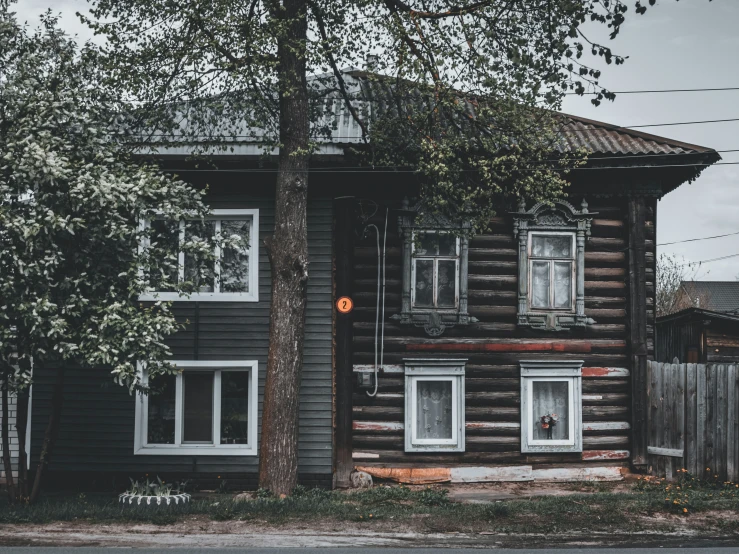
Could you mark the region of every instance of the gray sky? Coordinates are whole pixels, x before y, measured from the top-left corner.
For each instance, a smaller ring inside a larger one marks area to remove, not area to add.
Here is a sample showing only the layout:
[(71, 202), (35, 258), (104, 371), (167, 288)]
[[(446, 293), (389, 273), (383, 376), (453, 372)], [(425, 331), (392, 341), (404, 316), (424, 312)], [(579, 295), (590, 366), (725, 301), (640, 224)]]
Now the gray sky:
[[(615, 52), (630, 57), (623, 66), (605, 68), (603, 84), (614, 91), (631, 90), (739, 87), (739, 33), (735, 30), (739, 19), (739, 0), (660, 0), (643, 16), (636, 16), (631, 9), (622, 34), (611, 44)], [(696, 182), (684, 185), (661, 200), (658, 213), (658, 243), (662, 243), (735, 232), (739, 230), (739, 201), (739, 166), (726, 165), (707, 169)], [(658, 123), (739, 118), (739, 90), (715, 92), (619, 95), (614, 103), (607, 102), (596, 108), (585, 98), (570, 96), (562, 109), (566, 112), (623, 126)], [(739, 149), (739, 122), (645, 128), (646, 132), (721, 150)], [(18, 18), (34, 24), (38, 15), (49, 7), (62, 14), (62, 27), (84, 39), (91, 37), (89, 31), (79, 22), (73, 13), (86, 10), (85, 0), (20, 0), (16, 6)], [(739, 253), (739, 234), (725, 238), (659, 247), (657, 252), (684, 256), (685, 260), (694, 262)], [(713, 280), (734, 280), (739, 274), (739, 256), (702, 265), (695, 273), (695, 278)], [(739, 161), (739, 153), (722, 153), (723, 162)]]

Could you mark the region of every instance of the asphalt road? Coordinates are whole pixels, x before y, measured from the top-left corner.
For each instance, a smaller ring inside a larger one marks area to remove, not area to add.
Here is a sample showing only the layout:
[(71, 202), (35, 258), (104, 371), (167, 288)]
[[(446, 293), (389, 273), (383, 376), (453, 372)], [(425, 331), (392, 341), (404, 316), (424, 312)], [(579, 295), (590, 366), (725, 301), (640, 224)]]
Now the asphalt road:
[[(171, 549), (155, 548), (57, 548), (16, 547), (4, 548), (0, 547), (0, 554), (27, 554), (31, 552), (48, 552), (52, 554), (82, 554), (99, 552), (108, 554), (112, 552), (144, 554), (197, 554), (201, 552), (215, 553), (222, 552), (226, 553), (239, 552), (245, 554), (316, 554), (327, 552), (334, 554), (476, 554), (488, 549), (469, 548), (310, 548), (175, 548)], [(582, 554), (596, 550), (601, 554), (702, 554), (710, 552), (710, 554), (739, 554), (739, 548), (728, 547), (688, 548), (594, 548), (589, 546), (577, 549), (571, 548), (515, 549), (492, 549), (498, 554)]]

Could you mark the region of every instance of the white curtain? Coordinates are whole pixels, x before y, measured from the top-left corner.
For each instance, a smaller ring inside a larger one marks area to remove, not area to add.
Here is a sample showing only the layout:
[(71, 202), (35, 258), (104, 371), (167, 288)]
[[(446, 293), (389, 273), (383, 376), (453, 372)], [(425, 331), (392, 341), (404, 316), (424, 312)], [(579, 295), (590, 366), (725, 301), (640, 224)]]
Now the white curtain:
[[(565, 381), (534, 381), (531, 383), (532, 389), (532, 412), (534, 432), (534, 440), (569, 440), (569, 400), (568, 391), (569, 383)], [(543, 427), (541, 420), (542, 416), (555, 414), (558, 419), (557, 423), (552, 427), (550, 436), (547, 429)]]
[(451, 381), (429, 381), (417, 380), (417, 412), (416, 416), (417, 438), (422, 439), (452, 439), (452, 414), (453, 402)]

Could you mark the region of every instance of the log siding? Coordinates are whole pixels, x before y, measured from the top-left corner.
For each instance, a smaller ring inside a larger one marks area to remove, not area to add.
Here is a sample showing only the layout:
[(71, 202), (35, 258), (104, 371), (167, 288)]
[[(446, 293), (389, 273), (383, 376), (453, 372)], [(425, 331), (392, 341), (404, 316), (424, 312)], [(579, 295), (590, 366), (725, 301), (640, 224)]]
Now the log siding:
[[(397, 324), (388, 317), (400, 310), (401, 291), (400, 244), (393, 225), (388, 226), (387, 246), (384, 366), (379, 373), (378, 395), (372, 399), (355, 383), (353, 398), (353, 455), (356, 465), (367, 467), (390, 466), (426, 467), (461, 464), (494, 465), (595, 463), (602, 465), (627, 463), (631, 449), (631, 369), (628, 316), (628, 231), (627, 198), (587, 199), (594, 214), (592, 236), (585, 246), (585, 314), (597, 322), (584, 328), (565, 332), (537, 331), (516, 326), (518, 269), (512, 217), (495, 217), (487, 233), (471, 238), (469, 246), (469, 313), (480, 321), (465, 327), (447, 329), (440, 338), (429, 338), (422, 329)], [(583, 360), (583, 453), (521, 454), (520, 447), (520, 360), (533, 359)], [(403, 446), (404, 435), (403, 358), (467, 358), (465, 385), (465, 451), (461, 453), (404, 453)], [(354, 372), (374, 371), (374, 330), (377, 259), (374, 235), (355, 242), (353, 273), (354, 322), (353, 327)], [(645, 232), (647, 333), (649, 353), (653, 354), (654, 256), (654, 210), (647, 210)]]

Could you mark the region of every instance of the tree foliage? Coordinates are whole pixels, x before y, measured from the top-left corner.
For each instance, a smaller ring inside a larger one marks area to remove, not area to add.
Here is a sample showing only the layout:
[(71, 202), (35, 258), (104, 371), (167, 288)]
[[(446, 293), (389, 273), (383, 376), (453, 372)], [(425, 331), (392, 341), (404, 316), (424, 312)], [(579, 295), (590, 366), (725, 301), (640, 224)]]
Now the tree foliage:
[[(133, 390), (141, 386), (137, 362), (146, 361), (150, 375), (174, 372), (165, 339), (180, 327), (166, 302), (141, 306), (137, 299), (154, 278), (167, 288), (185, 294), (193, 290), (194, 283), (173, 281), (173, 268), (177, 268), (177, 255), (140, 222), (153, 217), (175, 223), (186, 217), (202, 221), (208, 212), (200, 192), (133, 157), (119, 93), (108, 85), (94, 48), (80, 47), (57, 28), (56, 19), (46, 14), (37, 30), (18, 25), (8, 4), (0, 1), (0, 269), (0, 380), (5, 390), (23, 390), (31, 381), (31, 365), (59, 368), (70, 364), (106, 368), (116, 382)], [(213, 256), (213, 247), (207, 238), (190, 237), (181, 243), (184, 250), (197, 253), (204, 266)]]
[(667, 315), (692, 307), (707, 307), (711, 299), (709, 295), (696, 293), (691, 295), (684, 287), (684, 283), (695, 279), (697, 269), (690, 270), (691, 264), (686, 263), (684, 259), (661, 253), (657, 261), (657, 282), (655, 300), (657, 317)]
[[(309, 28), (304, 46), (311, 114), (313, 147), (330, 138), (336, 113), (346, 110), (362, 129), (362, 141), (355, 146), (353, 162), (364, 167), (386, 166), (416, 170), (426, 211), (443, 215), (463, 215), (482, 228), (505, 197), (550, 200), (562, 195), (567, 182), (562, 177), (585, 153), (562, 154), (561, 119), (555, 114), (566, 92), (592, 92), (595, 105), (615, 95), (601, 85), (600, 61), (618, 66), (626, 61), (607, 45), (588, 38), (603, 29), (614, 39), (626, 22), (627, 2), (620, 0), (467, 0), (463, 2), (382, 0), (306, 0), (298, 12)], [(110, 66), (117, 81), (127, 83), (130, 96), (147, 107), (146, 128), (157, 130), (147, 137), (156, 142), (197, 138), (201, 145), (239, 141), (257, 141), (268, 151), (285, 140), (278, 132), (278, 85), (281, 69), (277, 55), (277, 42), (291, 22), (285, 19), (280, 2), (268, 0), (92, 0), (92, 18), (82, 18), (106, 37)], [(644, 13), (646, 5), (636, 1), (634, 11)], [(172, 110), (186, 102), (187, 110)]]

